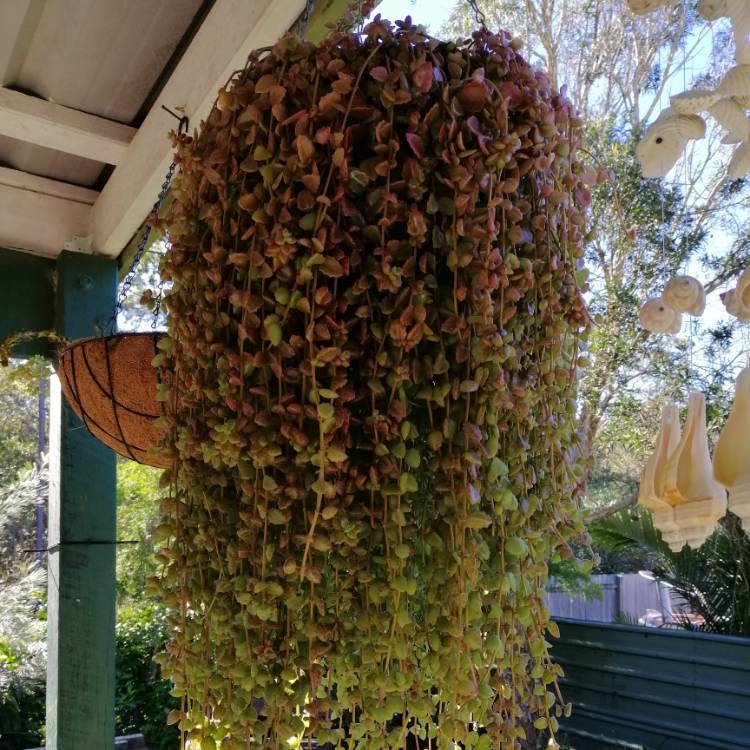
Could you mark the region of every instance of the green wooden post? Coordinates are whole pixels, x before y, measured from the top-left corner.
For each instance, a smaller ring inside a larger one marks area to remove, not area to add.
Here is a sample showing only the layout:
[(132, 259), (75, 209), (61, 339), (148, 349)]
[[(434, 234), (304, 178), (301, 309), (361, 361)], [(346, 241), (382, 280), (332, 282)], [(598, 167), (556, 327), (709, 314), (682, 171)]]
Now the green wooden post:
[[(47, 750), (107, 750), (114, 747), (115, 603), (116, 478), (115, 454), (92, 437), (61, 396), (58, 379), (53, 378), (50, 415), (50, 460), (48, 622), (47, 713)], [(112, 311), (116, 293), (117, 271), (116, 261), (87, 255), (63, 252), (58, 259), (56, 322), (58, 332), (70, 339), (101, 334)]]
[[(52, 329), (54, 325), (54, 284), (55, 262), (50, 259), (37, 257), (26, 253), (0, 248), (0, 298), (2, 305), (0, 312), (0, 341), (13, 334), (23, 331), (40, 331)], [(47, 341), (38, 340), (23, 343), (14, 347), (13, 354), (20, 357), (30, 356), (35, 354), (48, 355), (52, 352)]]

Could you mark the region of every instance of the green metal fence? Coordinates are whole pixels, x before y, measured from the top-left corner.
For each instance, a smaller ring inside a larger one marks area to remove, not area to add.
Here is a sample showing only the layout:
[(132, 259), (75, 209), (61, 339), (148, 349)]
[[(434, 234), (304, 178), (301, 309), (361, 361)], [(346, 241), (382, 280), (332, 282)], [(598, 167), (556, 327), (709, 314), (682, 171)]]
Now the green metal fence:
[(566, 671), (561, 685), (565, 699), (573, 702), (573, 715), (561, 724), (568, 746), (577, 750), (607, 750), (611, 748), (627, 748), (631, 750), (722, 750), (750, 748), (750, 640), (676, 630), (652, 629), (559, 619), (561, 638), (553, 644), (552, 655)]

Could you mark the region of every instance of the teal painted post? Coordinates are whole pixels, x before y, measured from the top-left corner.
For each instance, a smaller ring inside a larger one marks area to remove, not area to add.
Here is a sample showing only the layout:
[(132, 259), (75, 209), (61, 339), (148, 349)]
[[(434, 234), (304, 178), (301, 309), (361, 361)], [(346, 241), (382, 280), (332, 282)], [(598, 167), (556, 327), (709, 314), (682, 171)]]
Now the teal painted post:
[[(47, 750), (108, 750), (114, 747), (115, 601), (116, 478), (115, 453), (92, 437), (62, 398), (58, 380), (53, 378), (50, 409), (50, 486), (49, 517), (47, 719)], [(56, 330), (70, 339), (101, 334), (114, 306), (117, 280), (116, 261), (66, 251), (57, 260)]]
[[(25, 331), (40, 331), (52, 329), (54, 325), (54, 285), (55, 261), (16, 251), (0, 248), (0, 298), (2, 305), (0, 312), (0, 341), (13, 334)], [(36, 354), (47, 355), (51, 354), (51, 348), (46, 340), (38, 340), (23, 343), (12, 348), (14, 356), (24, 357)]]

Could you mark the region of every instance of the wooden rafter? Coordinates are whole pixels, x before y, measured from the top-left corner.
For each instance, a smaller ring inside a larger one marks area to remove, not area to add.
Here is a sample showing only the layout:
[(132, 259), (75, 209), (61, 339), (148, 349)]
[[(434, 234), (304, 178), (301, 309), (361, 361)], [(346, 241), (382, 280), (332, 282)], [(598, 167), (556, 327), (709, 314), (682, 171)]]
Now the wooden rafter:
[(171, 145), (166, 135), (176, 124), (162, 106), (181, 111), (188, 115), (192, 127), (197, 127), (210, 111), (218, 91), (236, 70), (242, 68), (249, 53), (256, 48), (273, 43), (291, 26), (304, 7), (304, 0), (290, 0), (282, 3), (275, 0), (217, 0), (186, 52), (132, 141), (127, 154), (108, 181), (93, 209), (93, 246), (99, 252), (112, 257), (118, 256), (136, 231), (153, 204), (171, 159)]
[(99, 195), (96, 191), (6, 168), (0, 167), (0, 247), (21, 249), (40, 255), (54, 257), (65, 247), (78, 246), (90, 235), (92, 206)]
[(0, 86), (0, 134), (26, 142), (111, 165), (118, 165), (125, 156), (136, 129), (132, 127), (8, 89)]

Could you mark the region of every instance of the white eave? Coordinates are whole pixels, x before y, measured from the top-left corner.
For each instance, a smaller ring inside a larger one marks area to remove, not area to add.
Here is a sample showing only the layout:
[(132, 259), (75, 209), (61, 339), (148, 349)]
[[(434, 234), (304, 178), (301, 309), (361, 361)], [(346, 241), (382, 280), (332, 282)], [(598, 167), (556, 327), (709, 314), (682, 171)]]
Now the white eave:
[(168, 133), (177, 124), (161, 106), (187, 114), (193, 128), (207, 115), (219, 89), (255, 48), (271, 44), (291, 26), (304, 7), (304, 0), (80, 0), (15, 0), (0, 3), (0, 246), (52, 257), (67, 247), (117, 258), (140, 226), (154, 202), (172, 156)]

